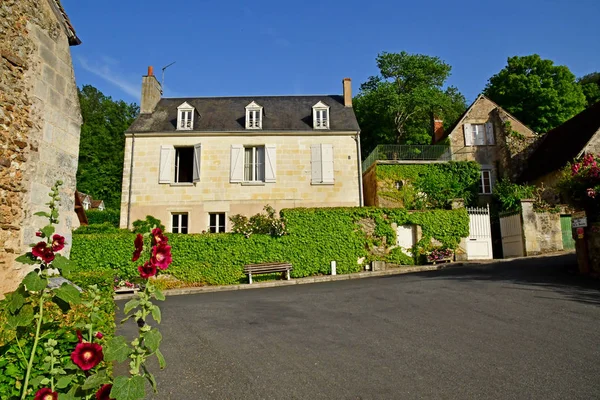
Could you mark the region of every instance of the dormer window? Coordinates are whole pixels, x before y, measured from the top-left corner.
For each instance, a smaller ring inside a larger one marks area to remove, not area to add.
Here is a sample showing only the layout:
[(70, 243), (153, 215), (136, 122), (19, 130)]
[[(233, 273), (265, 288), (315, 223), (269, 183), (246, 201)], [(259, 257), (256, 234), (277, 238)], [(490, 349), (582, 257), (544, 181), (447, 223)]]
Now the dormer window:
[(313, 106), (313, 129), (329, 129), (329, 106), (322, 102), (319, 102)]
[(263, 107), (259, 105), (253, 101), (245, 107), (246, 109), (246, 129), (262, 129), (262, 115)]
[(192, 130), (194, 125), (194, 108), (186, 102), (185, 102), (178, 107), (178, 111), (177, 130)]

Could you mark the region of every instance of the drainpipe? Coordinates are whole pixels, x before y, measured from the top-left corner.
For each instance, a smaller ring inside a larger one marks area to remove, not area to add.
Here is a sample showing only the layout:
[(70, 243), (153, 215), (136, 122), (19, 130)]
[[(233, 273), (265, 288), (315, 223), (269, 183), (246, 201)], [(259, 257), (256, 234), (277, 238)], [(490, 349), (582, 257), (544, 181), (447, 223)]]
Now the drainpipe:
[(357, 161), (358, 167), (358, 174), (359, 194), (359, 206), (362, 207), (364, 206), (363, 195), (362, 172), (362, 161), (360, 141), (360, 131), (357, 131), (357, 133), (355, 139), (357, 146), (357, 151), (358, 157)]
[(133, 161), (135, 141), (135, 135), (133, 132), (132, 137), (131, 158), (130, 163), (129, 184), (128, 189), (128, 193), (127, 216), (127, 226), (126, 224), (127, 229), (130, 229), (130, 219), (131, 209), (132, 189), (132, 185), (133, 165)]

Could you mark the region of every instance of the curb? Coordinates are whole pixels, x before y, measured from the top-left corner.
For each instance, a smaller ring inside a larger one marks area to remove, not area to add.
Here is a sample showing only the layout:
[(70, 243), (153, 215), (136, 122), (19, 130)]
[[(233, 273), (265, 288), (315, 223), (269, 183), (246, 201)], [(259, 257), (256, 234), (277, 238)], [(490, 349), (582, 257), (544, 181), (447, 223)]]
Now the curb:
[[(288, 286), (326, 282), (340, 281), (345, 280), (370, 278), (375, 277), (406, 274), (410, 273), (439, 270), (448, 268), (464, 266), (466, 262), (454, 262), (445, 264), (421, 266), (392, 268), (381, 271), (372, 271), (338, 275), (328, 275), (308, 277), (285, 280), (279, 280), (263, 282), (259, 282), (251, 284), (243, 284), (195, 287), (172, 289), (163, 290), (164, 295), (171, 296), (206, 293), (229, 291), (244, 290)], [(124, 300), (133, 298), (135, 294), (116, 294), (113, 300)]]

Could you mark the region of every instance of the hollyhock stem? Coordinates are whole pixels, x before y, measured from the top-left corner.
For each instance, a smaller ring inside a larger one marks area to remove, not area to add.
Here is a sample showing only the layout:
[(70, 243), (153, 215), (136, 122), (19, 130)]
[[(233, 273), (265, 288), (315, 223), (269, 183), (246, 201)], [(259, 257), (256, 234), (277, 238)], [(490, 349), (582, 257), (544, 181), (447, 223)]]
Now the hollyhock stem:
[(36, 350), (39, 340), (40, 336), (40, 332), (43, 318), (44, 292), (42, 292), (40, 296), (39, 305), (39, 309), (38, 318), (35, 337), (34, 340), (33, 347), (31, 351), (30, 359), (28, 364), (22, 392), (21, 400), (25, 400), (27, 393), (27, 389), (31, 372), (33, 365)]

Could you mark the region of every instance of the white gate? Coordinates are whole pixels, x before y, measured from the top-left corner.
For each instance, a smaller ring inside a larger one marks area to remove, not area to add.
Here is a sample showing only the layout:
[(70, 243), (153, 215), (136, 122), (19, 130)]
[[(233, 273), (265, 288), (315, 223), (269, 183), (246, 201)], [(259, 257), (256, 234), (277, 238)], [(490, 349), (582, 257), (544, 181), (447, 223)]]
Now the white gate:
[(511, 215), (501, 216), (500, 221), (503, 255), (504, 258), (520, 257), (526, 255), (524, 254), (523, 235), (521, 213), (517, 213)]
[(468, 260), (476, 260), (493, 259), (491, 230), (489, 204), (486, 208), (466, 208), (469, 215), (469, 235), (466, 242), (466, 251)]

